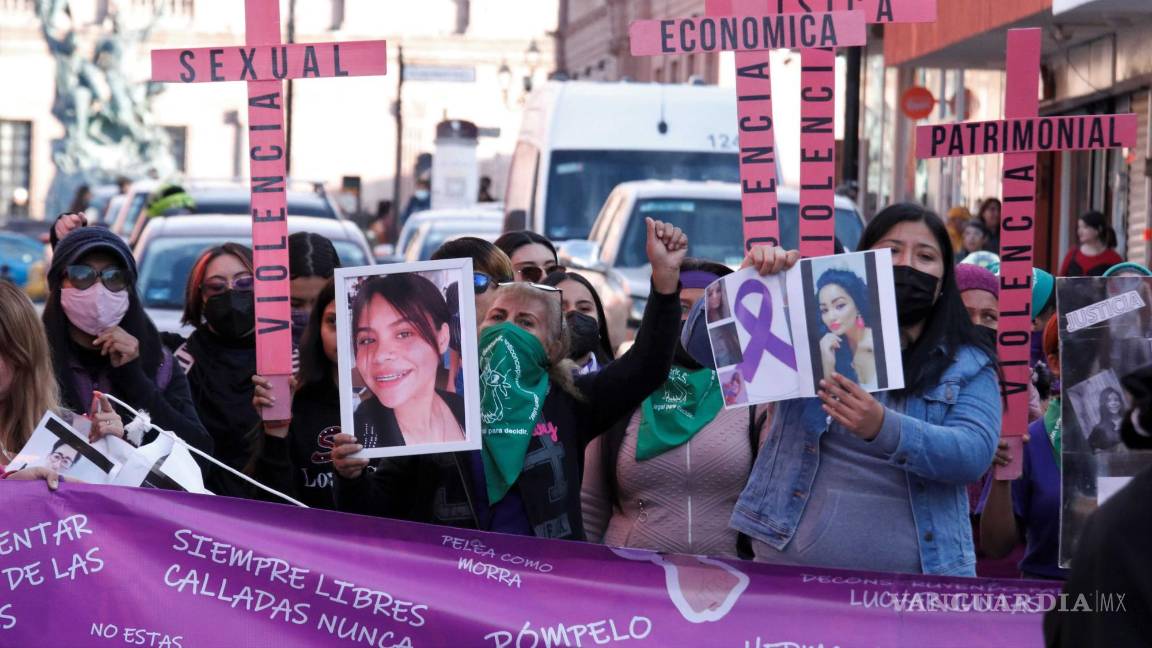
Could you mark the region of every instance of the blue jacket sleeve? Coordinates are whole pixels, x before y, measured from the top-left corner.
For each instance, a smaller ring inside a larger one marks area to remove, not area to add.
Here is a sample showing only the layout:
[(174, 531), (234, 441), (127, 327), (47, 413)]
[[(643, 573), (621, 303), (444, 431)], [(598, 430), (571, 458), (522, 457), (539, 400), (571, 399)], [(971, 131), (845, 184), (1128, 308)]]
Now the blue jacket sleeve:
[(998, 441), (1002, 412), (998, 378), (993, 366), (988, 362), (960, 390), (942, 425), (933, 425), (886, 407), (881, 431), (875, 440), (888, 455), (889, 463), (929, 480), (962, 484), (978, 481), (991, 465)]

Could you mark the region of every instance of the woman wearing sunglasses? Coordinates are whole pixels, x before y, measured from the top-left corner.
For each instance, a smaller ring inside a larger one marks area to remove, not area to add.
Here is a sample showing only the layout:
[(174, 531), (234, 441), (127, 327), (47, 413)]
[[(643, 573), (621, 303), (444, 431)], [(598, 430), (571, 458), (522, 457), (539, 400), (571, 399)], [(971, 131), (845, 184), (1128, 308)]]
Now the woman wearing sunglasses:
[[(104, 227), (80, 227), (68, 233), (57, 245), (48, 275), (50, 292), (42, 317), (52, 348), (53, 363), (63, 408), (91, 416), (93, 438), (109, 434), (124, 437), (123, 424), (106, 399), (97, 398), (97, 392), (111, 393), (137, 409), (147, 411), (157, 426), (175, 432), (192, 445), (211, 452), (212, 442), (198, 418), (184, 373), (162, 344), (158, 332), (144, 310), (136, 292), (137, 266), (125, 242)], [(128, 440), (138, 444), (154, 435)]]
[(552, 242), (540, 234), (526, 230), (505, 233), (494, 242), (511, 260), (514, 270), (514, 281), (537, 283), (541, 283), (546, 276), (565, 269), (558, 265), (557, 252)]
[(431, 260), (470, 258), (473, 262), (477, 325), (481, 322), (485, 314), (495, 298), (496, 288), (499, 284), (513, 281), (514, 273), (512, 262), (502, 250), (492, 243), (476, 237), (462, 237), (444, 243), (430, 256)]
[[(175, 354), (188, 375), (193, 400), (200, 417), (215, 443), (215, 458), (241, 471), (250, 463), (260, 427), (260, 416), (253, 406), (254, 386), (252, 378), (256, 371), (256, 357), (252, 251), (247, 247), (233, 242), (206, 250), (195, 263), (189, 277), (182, 323), (197, 327)], [(208, 477), (209, 489), (219, 494), (243, 497), (248, 495), (248, 488), (237, 479), (220, 470)]]
[(333, 457), (338, 477), (336, 494), (341, 510), (399, 516), (418, 521), (455, 523), (437, 512), (445, 509), (442, 493), (464, 493), (475, 515), (459, 522), (503, 533), (578, 540), (585, 539), (580, 510), (581, 465), (586, 444), (631, 411), (667, 379), (679, 330), (679, 266), (687, 248), (687, 239), (677, 227), (649, 220), (647, 249), (653, 270), (652, 293), (634, 347), (626, 354), (595, 375), (574, 376), (574, 364), (567, 359), (568, 334), (564, 321), (559, 289), (532, 283), (501, 284), (480, 331), (483, 451), (456, 455), (455, 471), (449, 462), (443, 470), (414, 474), (415, 480), (405, 480), (401, 472), (388, 469), (366, 473), (367, 462), (347, 457), (361, 449), (354, 436), (339, 435)]

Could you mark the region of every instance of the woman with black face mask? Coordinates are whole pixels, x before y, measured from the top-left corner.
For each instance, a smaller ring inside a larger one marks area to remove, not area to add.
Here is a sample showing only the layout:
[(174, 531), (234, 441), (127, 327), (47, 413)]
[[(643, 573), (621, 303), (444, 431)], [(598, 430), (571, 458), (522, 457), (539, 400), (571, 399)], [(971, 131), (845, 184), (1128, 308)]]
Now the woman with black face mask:
[[(914, 204), (897, 204), (882, 210), (867, 226), (858, 245), (861, 250), (890, 249), (892, 256), (905, 381), (903, 390), (871, 394), (839, 374), (821, 380), (817, 397), (778, 402), (769, 432), (731, 519), (732, 526), (752, 537), (756, 560), (773, 563), (890, 572), (975, 576), (975, 560), (965, 485), (980, 478), (992, 462), (1000, 431), (1001, 401), (994, 352), (969, 320), (958, 291), (949, 234), (939, 217)], [(794, 265), (798, 254), (760, 246), (745, 261), (767, 275)]]
[[(668, 380), (623, 422), (587, 445), (581, 495), (584, 526), (589, 540), (610, 545), (674, 553), (737, 557), (737, 533), (726, 524), (749, 474), (767, 409), (740, 408), (725, 410), (711, 352), (708, 348), (703, 299), (706, 287), (732, 271), (722, 264), (687, 258), (681, 264), (681, 308), (684, 325)], [(694, 343), (702, 333), (704, 345)]]
[(598, 294), (587, 279), (575, 272), (559, 271), (550, 274), (542, 281), (544, 285), (556, 287), (562, 291), (562, 305), (571, 341), (569, 356), (579, 367), (581, 375), (594, 373), (616, 358), (609, 336), (604, 308)]
[[(205, 251), (194, 265), (189, 278), (183, 323), (197, 328), (175, 354), (188, 377), (193, 399), (201, 420), (214, 440), (216, 459), (241, 471), (249, 462), (261, 419), (252, 402), (254, 389), (252, 378), (256, 371), (254, 282), (252, 252), (248, 247), (234, 243), (228, 243)], [(207, 488), (218, 494), (244, 497), (248, 495), (248, 487), (238, 479), (220, 470), (214, 470), (206, 479)]]
[(341, 267), (341, 262), (334, 245), (329, 239), (313, 232), (295, 232), (288, 237), (288, 249), (290, 265), (290, 279), (292, 330), (293, 343), (299, 348), (301, 338), (322, 290), (334, 274), (334, 270)]

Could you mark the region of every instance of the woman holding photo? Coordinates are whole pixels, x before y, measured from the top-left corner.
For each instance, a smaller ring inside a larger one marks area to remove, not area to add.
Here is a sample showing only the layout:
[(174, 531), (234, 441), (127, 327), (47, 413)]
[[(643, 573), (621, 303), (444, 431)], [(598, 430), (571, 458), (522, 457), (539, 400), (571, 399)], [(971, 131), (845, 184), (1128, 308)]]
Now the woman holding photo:
[(442, 356), (448, 350), (452, 312), (440, 291), (431, 281), (415, 273), (403, 273), (368, 278), (360, 286), (352, 304), (353, 352), (356, 367), (369, 392), (369, 397), (356, 408), (353, 432), (361, 445), (372, 448), (464, 441), (464, 401), (461, 395), (435, 389)]
[[(780, 402), (748, 482), (732, 516), (732, 526), (752, 537), (756, 560), (770, 563), (893, 572), (975, 576), (975, 562), (965, 485), (980, 478), (992, 462), (1000, 429), (1001, 405), (994, 355), (967, 317), (954, 278), (953, 252), (947, 231), (940, 218), (915, 204), (896, 204), (878, 213), (864, 230), (860, 250), (891, 249), (905, 381), (904, 390), (871, 394), (839, 373), (821, 380), (817, 397)], [(757, 246), (745, 261), (767, 275), (785, 270), (797, 261), (797, 252)]]
[(877, 379), (870, 306), (867, 287), (862, 279), (852, 271), (844, 269), (829, 269), (822, 273), (817, 282), (816, 288), (824, 334), (819, 343), (824, 377), (838, 373), (865, 387), (874, 387)]

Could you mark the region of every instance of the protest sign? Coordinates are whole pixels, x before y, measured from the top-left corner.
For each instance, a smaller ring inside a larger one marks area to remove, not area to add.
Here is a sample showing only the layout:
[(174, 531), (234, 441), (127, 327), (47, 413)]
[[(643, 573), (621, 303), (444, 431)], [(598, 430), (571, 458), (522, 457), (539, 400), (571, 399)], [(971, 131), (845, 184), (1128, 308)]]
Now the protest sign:
[[(338, 363), (342, 429), (354, 434), (364, 449), (356, 457), (371, 458), (480, 449), (480, 410), (477, 345), (472, 259), (449, 260), (341, 269), (336, 270), (336, 316)], [(462, 377), (463, 393), (456, 393), (456, 372)]]
[(1056, 286), (1059, 320), (1061, 397), (1060, 468), (1061, 474), (1060, 565), (1069, 567), (1078, 540), (1090, 515), (1111, 494), (1142, 470), (1152, 466), (1152, 452), (1130, 450), (1121, 442), (1120, 427), (1132, 406), (1120, 382), (1126, 375), (1152, 364), (1152, 277), (1118, 276), (1107, 278), (1058, 278)]
[(75, 415), (68, 421), (52, 412), (46, 412), (24, 447), (8, 465), (9, 471), (38, 466), (51, 468), (64, 477), (86, 483), (169, 489), (210, 494), (204, 487), (200, 469), (186, 448), (163, 433), (153, 441), (138, 448), (120, 438), (109, 435), (88, 443), (89, 420)]
[(1102, 115), (1066, 118), (1037, 118), (1042, 33), (1040, 29), (1010, 29), (1007, 38), (1005, 121), (965, 123), (917, 127), (917, 156), (922, 158), (1004, 153), (1003, 198), (1000, 246), (1000, 318), (997, 330), (997, 355), (1002, 377), (1000, 389), (1005, 400), (1001, 435), (1008, 441), (1012, 464), (996, 468), (997, 479), (1014, 479), (1020, 477), (1023, 452), (1021, 437), (1027, 430), (1030, 380), (1031, 302), (1034, 233), (1036, 214), (1037, 152), (1136, 145), (1135, 115)]
[(188, 83), (242, 81), (247, 83), (250, 178), (256, 312), (257, 372), (270, 381), (276, 404), (260, 410), (264, 420), (288, 420), (291, 416), (292, 337), (291, 333), (286, 182), (283, 79), (381, 75), (386, 73), (386, 45), (384, 41), (282, 45), (279, 0), (245, 0), (246, 45), (241, 46), (188, 49), (153, 50), (151, 57), (152, 77), (154, 81)]
[(612, 645), (641, 646), (906, 646), (1041, 645), (1041, 613), (1060, 603), (1058, 583), (938, 577), (787, 567), (478, 532), (228, 498), (206, 498), (184, 493), (65, 484), (53, 495), (39, 482), (4, 483), (7, 516), (0, 537), (0, 646), (78, 646), (147, 645), (158, 648), (301, 646), (477, 646), (493, 648)]
[(836, 371), (871, 392), (903, 388), (903, 373), (890, 250), (883, 250), (806, 259), (787, 272), (762, 278), (752, 267), (719, 280), (706, 290), (709, 337), (727, 408), (815, 395), (821, 379)]

